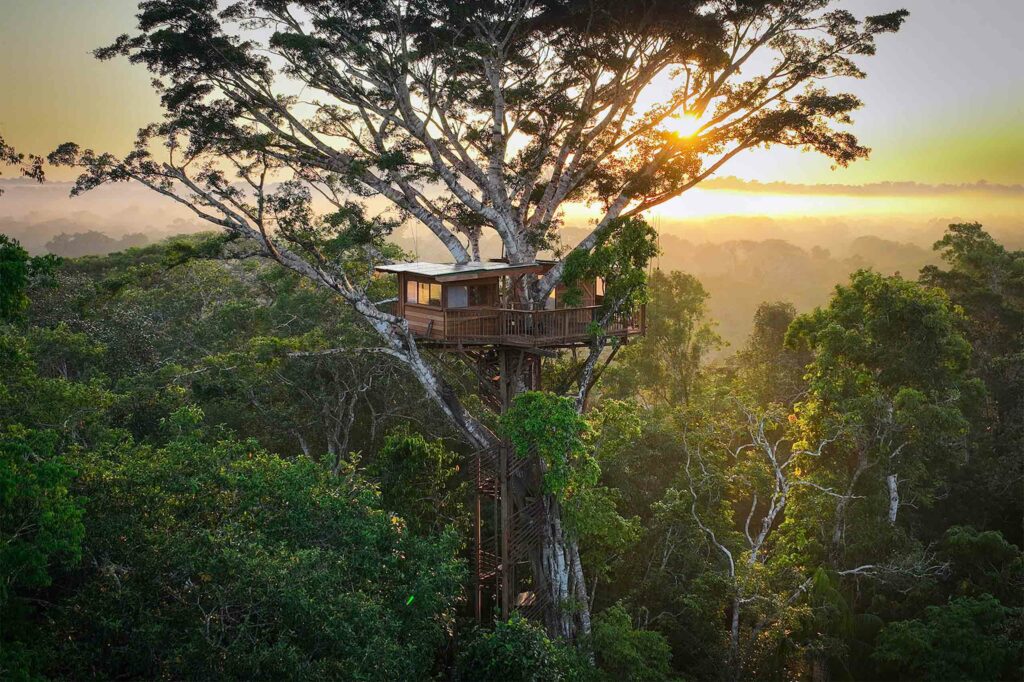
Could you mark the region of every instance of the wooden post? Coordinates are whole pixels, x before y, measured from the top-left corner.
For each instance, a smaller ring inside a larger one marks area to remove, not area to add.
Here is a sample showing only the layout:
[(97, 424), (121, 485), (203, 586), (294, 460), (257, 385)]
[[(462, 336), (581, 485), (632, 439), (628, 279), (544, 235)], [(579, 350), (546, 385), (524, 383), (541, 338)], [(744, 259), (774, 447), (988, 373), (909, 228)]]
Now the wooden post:
[(503, 444), (499, 448), (499, 493), (501, 533), (500, 542), (500, 567), (501, 579), (500, 583), (501, 591), (500, 598), (501, 618), (506, 619), (510, 618), (513, 601), (514, 573), (511, 556), (512, 513), (511, 492), (509, 481), (509, 447)]
[(481, 455), (479, 450), (476, 455), (475, 505), (474, 516), (475, 538), (475, 578), (474, 582), (475, 596), (474, 600), (475, 616), (479, 624), (482, 620), (483, 585), (481, 580), (482, 566), (482, 503), (480, 490), (482, 483), (482, 466)]

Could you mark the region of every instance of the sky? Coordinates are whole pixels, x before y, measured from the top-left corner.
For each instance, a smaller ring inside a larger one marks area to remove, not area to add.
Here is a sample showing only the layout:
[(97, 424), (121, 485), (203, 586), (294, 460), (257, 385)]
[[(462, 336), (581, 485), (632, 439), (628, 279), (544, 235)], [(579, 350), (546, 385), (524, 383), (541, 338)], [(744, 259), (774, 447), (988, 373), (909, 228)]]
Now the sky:
[[(1017, 0), (850, 0), (840, 4), (858, 15), (875, 14), (903, 6), (911, 12), (907, 24), (898, 34), (879, 37), (878, 55), (861, 62), (869, 78), (841, 84), (865, 101), (851, 130), (873, 151), (870, 159), (832, 170), (826, 158), (793, 150), (752, 151), (733, 160), (720, 174), (740, 179), (705, 186), (658, 208), (658, 218), (669, 220), (726, 215), (884, 215), (888, 212), (921, 215), (967, 215), (979, 212), (1016, 218), (1024, 218), (1024, 188), (990, 186), (1024, 185), (1024, 43), (1018, 38), (1024, 25), (1024, 3)], [(89, 52), (134, 29), (135, 0), (0, 0), (0, 134), (23, 151), (47, 151), (69, 139), (91, 148), (120, 152), (128, 151), (136, 129), (161, 116), (146, 70), (122, 59), (99, 63)], [(905, 186), (880, 183), (919, 183), (912, 193)], [(57, 180), (71, 179), (65, 170), (50, 176)], [(827, 193), (811, 186), (833, 185)]]

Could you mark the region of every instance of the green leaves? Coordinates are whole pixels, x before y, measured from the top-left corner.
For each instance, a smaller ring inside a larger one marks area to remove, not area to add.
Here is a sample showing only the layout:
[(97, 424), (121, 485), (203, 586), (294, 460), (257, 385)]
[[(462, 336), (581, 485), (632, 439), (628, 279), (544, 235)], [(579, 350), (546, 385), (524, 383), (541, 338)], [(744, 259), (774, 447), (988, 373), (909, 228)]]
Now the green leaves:
[(609, 367), (602, 379), (601, 392), (620, 398), (634, 397), (653, 398), (669, 408), (683, 407), (695, 389), (701, 365), (711, 351), (721, 346), (722, 342), (707, 317), (707, 292), (695, 277), (678, 271), (666, 273), (656, 269), (650, 277), (647, 300), (647, 331), (645, 336), (632, 341), (620, 351), (616, 362)]
[(585, 659), (569, 645), (549, 639), (541, 626), (524, 620), (519, 614), (514, 614), (508, 621), (495, 623), (492, 631), (477, 631), (465, 642), (459, 657), (457, 679), (461, 682), (490, 682), (495, 679), (509, 682), (581, 682), (592, 679), (595, 672)]
[(52, 283), (53, 272), (60, 261), (58, 257), (51, 255), (30, 257), (16, 240), (0, 233), (0, 322), (19, 320), (30, 303), (26, 291), (30, 283), (43, 284)]
[(945, 605), (928, 607), (923, 618), (889, 623), (881, 631), (872, 657), (884, 673), (897, 679), (986, 680), (1010, 680), (1019, 678), (1022, 652), (1020, 618), (1020, 609), (1007, 609), (989, 594), (974, 598), (958, 598)]
[(544, 465), (544, 480), (547, 491), (564, 501), (584, 488), (596, 484), (600, 471), (596, 461), (589, 452), (590, 431), (586, 421), (576, 410), (573, 399), (539, 391), (531, 391), (516, 396), (513, 405), (501, 416), (501, 427), (504, 434), (511, 442), (520, 457), (538, 457)]
[(402, 518), (412, 532), (426, 535), (440, 533), (446, 527), (454, 527), (468, 533), (467, 511), (462, 501), (466, 495), (465, 486), (457, 480), (459, 455), (447, 448), (442, 440), (429, 440), (406, 429), (399, 429), (388, 435), (380, 449), (374, 454), (367, 467), (367, 472), (379, 485), (381, 493), (381, 506)]
[(74, 567), (81, 560), (84, 530), (82, 500), (70, 490), (74, 471), (66, 458), (57, 453), (58, 436), (55, 432), (28, 429), (18, 425), (8, 425), (0, 434), (0, 675), (8, 679), (31, 678), (44, 661), (45, 649), (39, 644), (47, 635), (37, 630), (36, 606), (44, 589), (49, 587), (60, 570)]
[[(955, 443), (967, 434), (969, 416), (981, 400), (980, 384), (968, 376), (971, 347), (960, 331), (961, 317), (941, 292), (897, 277), (885, 277), (867, 270), (854, 273), (848, 286), (839, 286), (829, 306), (797, 318), (790, 328), (786, 342), (792, 347), (808, 349), (814, 355), (807, 376), (812, 393), (800, 408), (803, 421), (819, 439), (830, 437), (826, 431), (840, 432), (835, 448), (861, 458), (861, 467), (876, 467), (876, 475), (897, 475), (906, 494), (918, 495), (919, 501), (927, 505), (935, 488), (963, 461), (953, 455)], [(882, 496), (879, 483), (870, 492)]]
[(579, 305), (582, 295), (580, 283), (600, 277), (605, 281), (604, 306), (618, 306), (618, 310), (629, 311), (648, 301), (646, 270), (650, 261), (657, 253), (657, 232), (641, 217), (631, 217), (614, 221), (601, 233), (595, 246), (590, 251), (573, 250), (567, 258), (562, 282), (569, 288), (563, 300), (568, 305)]
[(82, 456), (78, 490), (87, 497), (85, 548), (97, 562), (81, 567), (73, 592), (54, 614), (62, 656), (51, 664), (53, 673), (76, 678), (98, 670), (103, 677), (248, 678), (289, 677), (369, 679), (423, 679), (433, 667), (435, 650), (443, 643), (464, 570), (455, 554), (459, 539), (452, 533), (440, 533), (427, 540), (408, 532), (380, 507), (376, 489), (356, 473), (335, 476), (307, 458), (285, 459), (264, 451), (255, 441), (205, 435), (197, 427), (202, 412), (192, 408), (175, 413), (176, 435), (164, 447), (143, 446), (129, 440)]
[(623, 605), (619, 603), (604, 610), (594, 620), (592, 641), (604, 681), (629, 680), (637, 682), (660, 682), (670, 679), (671, 652), (665, 637), (659, 632), (636, 628)]
[(30, 430), (18, 425), (10, 425), (0, 436), (0, 556), (0, 613), (6, 611), (10, 601), (23, 597), (25, 590), (48, 586), (52, 580), (51, 567), (58, 565), (74, 566), (80, 558), (83, 532), (81, 501), (69, 491), (74, 472), (66, 458), (57, 454), (57, 434), (51, 431)]

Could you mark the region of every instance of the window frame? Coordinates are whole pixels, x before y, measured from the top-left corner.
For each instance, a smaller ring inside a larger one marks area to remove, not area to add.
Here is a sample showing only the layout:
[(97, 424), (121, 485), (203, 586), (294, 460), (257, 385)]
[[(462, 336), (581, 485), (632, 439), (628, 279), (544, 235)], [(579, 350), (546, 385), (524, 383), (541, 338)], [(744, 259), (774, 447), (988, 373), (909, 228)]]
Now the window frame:
[[(443, 288), (441, 283), (427, 280), (410, 277), (407, 279), (406, 288), (405, 301), (407, 305), (414, 305), (438, 309), (442, 309)], [(411, 287), (415, 287), (416, 294), (416, 300), (411, 300), (409, 295)]]
[[(461, 309), (471, 307), (470, 300), (470, 293), (471, 287), (467, 284), (448, 284), (445, 288), (445, 303), (447, 308), (452, 309)], [(461, 305), (453, 304), (452, 295), (457, 290), (461, 290), (464, 292), (462, 298)]]

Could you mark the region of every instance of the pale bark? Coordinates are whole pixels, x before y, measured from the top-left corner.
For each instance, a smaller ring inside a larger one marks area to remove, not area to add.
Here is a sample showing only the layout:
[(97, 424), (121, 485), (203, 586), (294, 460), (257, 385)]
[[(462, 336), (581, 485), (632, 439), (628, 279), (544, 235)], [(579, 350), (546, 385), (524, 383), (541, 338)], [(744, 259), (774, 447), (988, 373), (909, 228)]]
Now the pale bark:
[(898, 479), (897, 474), (891, 474), (886, 477), (886, 481), (889, 492), (889, 498), (888, 521), (890, 525), (895, 525), (897, 518), (900, 502), (898, 486)]
[(549, 604), (545, 612), (545, 626), (551, 634), (568, 639), (573, 639), (590, 631), (589, 603), (577, 543), (566, 535), (561, 519), (561, 510), (557, 501), (552, 495), (544, 494), (545, 519), (538, 550), (532, 558), (535, 565), (534, 575), (540, 582), (541, 597)]
[(857, 465), (848, 483), (846, 491), (837, 501), (830, 553), (833, 563), (837, 563), (841, 550), (846, 528), (846, 518), (850, 503), (855, 497), (856, 487), (860, 478), (867, 470), (870, 464), (866, 455), (862, 451), (858, 456)]
[(740, 640), (740, 621), (741, 599), (738, 593), (734, 597), (732, 603), (732, 610), (730, 628), (730, 653), (733, 676), (733, 680), (738, 680), (741, 675)]
[[(823, 439), (815, 449), (792, 449), (793, 439), (785, 435), (775, 438), (770, 436), (770, 426), (780, 416), (769, 413), (754, 413), (737, 400), (737, 407), (745, 419), (749, 441), (732, 450), (730, 460), (739, 461), (744, 455), (761, 462), (771, 474), (772, 484), (763, 504), (757, 489), (750, 490), (751, 505), (744, 519), (743, 530), (745, 545), (731, 550), (727, 539), (721, 539), (702, 517), (698, 507), (697, 476), (711, 476), (701, 455), (700, 445), (691, 447), (689, 435), (684, 434), (683, 443), (686, 458), (684, 468), (690, 496), (690, 515), (699, 529), (726, 562), (726, 572), (734, 593), (730, 601), (729, 654), (732, 679), (737, 680), (743, 675), (743, 643), (749, 648), (766, 622), (764, 618), (751, 626), (751, 634), (744, 639), (741, 635), (744, 605), (767, 597), (755, 591), (757, 583), (750, 580), (757, 567), (768, 563), (772, 534), (785, 514), (793, 488), (809, 487), (836, 498), (837, 507), (844, 506), (854, 495), (841, 495), (831, 489), (801, 478), (792, 469), (801, 458), (818, 458), (833, 438)], [(786, 607), (804, 593), (811, 581), (807, 578), (786, 603)], [(693, 459), (697, 462), (699, 471), (693, 471)], [(751, 525), (760, 525), (756, 533), (752, 531)], [(752, 523), (760, 513), (760, 524)]]

